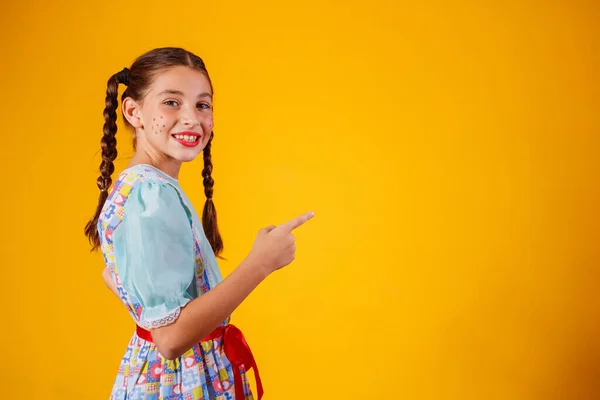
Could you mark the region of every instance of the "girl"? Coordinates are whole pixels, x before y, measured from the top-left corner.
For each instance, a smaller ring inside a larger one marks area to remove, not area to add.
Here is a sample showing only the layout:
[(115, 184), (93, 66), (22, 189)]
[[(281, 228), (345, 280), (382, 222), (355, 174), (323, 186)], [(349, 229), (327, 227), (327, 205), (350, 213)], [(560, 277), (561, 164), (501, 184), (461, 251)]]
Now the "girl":
[[(261, 229), (249, 254), (227, 278), (222, 280), (216, 259), (224, 248), (217, 225), (213, 194), (212, 164), (210, 150), (213, 137), (213, 88), (203, 61), (197, 56), (181, 48), (159, 48), (142, 55), (130, 66), (108, 79), (100, 176), (97, 181), (100, 196), (95, 215), (87, 224), (85, 232), (94, 249), (102, 249), (106, 265), (104, 275), (108, 285), (125, 305), (137, 325), (120, 365), (110, 398), (114, 400), (135, 399), (253, 399), (245, 372), (254, 367), (259, 400), (262, 396), (262, 387), (256, 364), (241, 332), (229, 322), (230, 314), (269, 274), (291, 263), (295, 254), (293, 230), (315, 215), (308, 213), (277, 227), (271, 226)], [(201, 223), (188, 198), (178, 183), (178, 176), (182, 163), (194, 160), (202, 150), (204, 159), (203, 180), (206, 198)], [(133, 130), (135, 152), (129, 164), (112, 185), (113, 162), (117, 156), (115, 133), (119, 83), (127, 86), (121, 98), (123, 115), (127, 126)]]

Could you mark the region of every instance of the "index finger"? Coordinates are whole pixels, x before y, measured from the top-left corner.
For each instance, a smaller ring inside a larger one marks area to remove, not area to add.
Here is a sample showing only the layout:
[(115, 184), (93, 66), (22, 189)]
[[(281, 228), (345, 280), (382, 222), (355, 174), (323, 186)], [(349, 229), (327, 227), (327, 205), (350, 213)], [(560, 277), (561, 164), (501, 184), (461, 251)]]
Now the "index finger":
[(292, 231), (292, 230), (297, 228), (306, 222), (314, 216), (314, 212), (311, 211), (296, 218), (292, 220), (282, 224), (279, 226), (280, 228), (288, 231)]

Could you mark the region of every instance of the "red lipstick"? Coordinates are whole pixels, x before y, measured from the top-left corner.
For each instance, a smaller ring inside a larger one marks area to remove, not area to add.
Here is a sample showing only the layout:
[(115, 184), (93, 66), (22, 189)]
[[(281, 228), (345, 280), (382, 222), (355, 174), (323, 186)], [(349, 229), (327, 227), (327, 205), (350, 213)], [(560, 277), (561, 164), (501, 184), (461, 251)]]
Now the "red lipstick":
[(188, 147), (193, 147), (197, 146), (200, 142), (201, 134), (196, 132), (186, 131), (184, 132), (180, 132), (172, 135), (173, 138), (182, 145)]

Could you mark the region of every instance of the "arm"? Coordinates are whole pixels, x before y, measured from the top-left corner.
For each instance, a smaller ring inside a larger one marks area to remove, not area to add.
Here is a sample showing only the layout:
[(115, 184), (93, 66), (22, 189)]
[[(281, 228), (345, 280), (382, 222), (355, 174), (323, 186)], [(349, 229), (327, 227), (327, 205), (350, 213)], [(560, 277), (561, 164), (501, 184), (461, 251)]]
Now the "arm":
[(120, 297), (116, 287), (113, 281), (107, 268), (106, 267), (103, 269), (102, 276), (103, 280), (106, 285), (115, 295), (118, 299)]
[(178, 318), (172, 324), (152, 330), (153, 338), (161, 354), (168, 359), (177, 358), (205, 337), (236, 309), (249, 294), (271, 273), (291, 263), (295, 256), (295, 239), (291, 232), (311, 218), (314, 214), (308, 213), (277, 227), (271, 226), (260, 230), (251, 252), (233, 272), (219, 284), (206, 293), (188, 303), (182, 310)]
[(173, 359), (178, 357), (209, 334), (239, 306), (242, 302), (269, 274), (268, 269), (255, 259), (248, 256), (227, 278), (203, 295), (193, 300), (183, 307), (179, 316), (172, 324), (152, 330), (152, 335), (159, 351), (166, 359)]
[(167, 184), (147, 181), (132, 190), (125, 206), (124, 219), (113, 232), (114, 255), (123, 287), (136, 300), (136, 307), (140, 305), (138, 322), (142, 327), (158, 326), (151, 330), (154, 342), (162, 356), (167, 359), (175, 359), (199, 342), (224, 321), (255, 288), (273, 271), (290, 263), (293, 258), (295, 247), (291, 230), (311, 217), (307, 214), (277, 228), (271, 226), (260, 231), (251, 252), (229, 276), (207, 292), (194, 299), (186, 290), (194, 278), (194, 239), (191, 230), (181, 228), (189, 224), (188, 216), (175, 189)]

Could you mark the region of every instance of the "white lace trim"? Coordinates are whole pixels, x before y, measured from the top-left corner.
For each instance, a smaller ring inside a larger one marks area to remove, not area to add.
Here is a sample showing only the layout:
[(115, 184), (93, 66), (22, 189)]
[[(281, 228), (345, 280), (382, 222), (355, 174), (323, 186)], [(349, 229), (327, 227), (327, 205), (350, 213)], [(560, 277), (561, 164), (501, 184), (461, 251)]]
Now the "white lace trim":
[(180, 308), (178, 308), (172, 312), (168, 315), (162, 318), (155, 320), (149, 321), (139, 320), (138, 323), (139, 326), (145, 329), (153, 329), (169, 325), (173, 323), (178, 317), (180, 313)]

